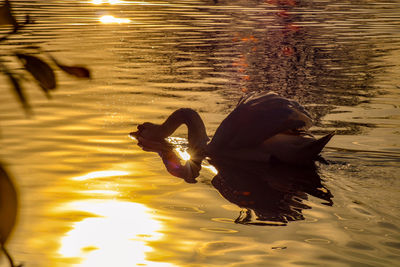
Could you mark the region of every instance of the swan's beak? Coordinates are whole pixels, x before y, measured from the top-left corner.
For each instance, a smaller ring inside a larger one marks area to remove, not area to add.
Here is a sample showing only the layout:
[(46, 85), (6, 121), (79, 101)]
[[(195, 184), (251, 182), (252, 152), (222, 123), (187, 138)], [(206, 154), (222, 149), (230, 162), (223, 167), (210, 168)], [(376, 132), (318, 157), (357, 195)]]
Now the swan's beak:
[(134, 140), (137, 140), (137, 137), (139, 133), (138, 132), (138, 131), (134, 132), (129, 133), (129, 137)]

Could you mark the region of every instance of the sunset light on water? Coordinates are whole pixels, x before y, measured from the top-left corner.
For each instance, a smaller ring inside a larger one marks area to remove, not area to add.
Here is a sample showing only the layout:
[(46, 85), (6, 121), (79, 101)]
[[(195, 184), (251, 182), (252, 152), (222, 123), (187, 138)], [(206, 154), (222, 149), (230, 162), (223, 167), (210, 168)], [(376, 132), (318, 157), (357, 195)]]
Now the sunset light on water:
[[(382, 1), (196, 0), (141, 1), (115, 0), (46, 1), (0, 0), (0, 234), (0, 267), (113, 267), (150, 266), (197, 267), (332, 266), (349, 267), (368, 266), (385, 267), (400, 266), (399, 164), (400, 112), (400, 4), (393, 0)], [(318, 152), (314, 140), (324, 136), (331, 138)]]

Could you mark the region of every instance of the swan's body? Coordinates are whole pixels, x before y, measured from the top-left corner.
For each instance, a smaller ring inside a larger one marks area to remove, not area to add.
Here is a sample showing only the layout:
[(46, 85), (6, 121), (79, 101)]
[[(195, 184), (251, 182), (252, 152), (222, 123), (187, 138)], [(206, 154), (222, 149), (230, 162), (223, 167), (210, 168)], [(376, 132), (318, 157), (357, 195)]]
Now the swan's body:
[(333, 133), (316, 140), (307, 130), (313, 125), (310, 116), (301, 105), (294, 101), (289, 100), (271, 92), (262, 92), (248, 95), (240, 100), (236, 107), (223, 121), (209, 144), (204, 124), (197, 112), (189, 108), (179, 109), (171, 114), (163, 124), (159, 125), (147, 123), (138, 126), (138, 131), (130, 134), (137, 138), (145, 146), (154, 146), (170, 135), (182, 124), (186, 124), (188, 128), (189, 149), (202, 157), (206, 156), (213, 157), (226, 157), (270, 162), (273, 158), (285, 163), (300, 165), (307, 165), (319, 159), (319, 153), (332, 137)]

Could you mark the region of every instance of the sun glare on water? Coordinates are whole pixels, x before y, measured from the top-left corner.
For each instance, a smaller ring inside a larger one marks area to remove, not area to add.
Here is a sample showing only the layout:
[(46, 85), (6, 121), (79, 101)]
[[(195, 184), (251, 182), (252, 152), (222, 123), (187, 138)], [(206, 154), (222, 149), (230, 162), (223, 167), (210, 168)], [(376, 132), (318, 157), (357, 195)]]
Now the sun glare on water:
[(151, 216), (150, 211), (147, 207), (141, 204), (123, 201), (107, 200), (91, 200), (89, 201), (78, 201), (69, 203), (64, 209), (78, 211), (91, 214), (91, 216), (80, 221), (74, 223), (71, 230), (62, 238), (59, 253), (65, 258), (82, 259), (78, 266), (95, 266), (100, 267), (119, 266), (117, 267), (142, 265), (151, 266), (169, 266), (168, 264), (146, 261), (146, 253), (151, 252), (152, 248), (146, 244), (147, 242), (160, 239), (163, 235), (159, 232), (161, 229), (161, 224)]
[(92, 0), (92, 3), (98, 5), (102, 4), (103, 3), (115, 4), (119, 4), (123, 2), (124, 1), (118, 0)]
[(104, 171), (97, 171), (88, 173), (84, 175), (78, 176), (73, 177), (72, 180), (78, 181), (82, 181), (91, 179), (104, 178), (118, 176), (124, 176), (129, 174), (129, 172), (125, 171), (106, 170), (102, 170)]
[(105, 15), (101, 17), (100, 18), (100, 22), (104, 24), (126, 24), (131, 22), (131, 20), (126, 18), (117, 18), (111, 15)]
[(160, 220), (153, 215), (153, 210), (143, 204), (117, 198), (121, 190), (114, 190), (109, 185), (111, 179), (129, 174), (129, 172), (118, 170), (103, 170), (91, 172), (80, 176), (71, 177), (72, 181), (85, 183), (87, 189), (79, 191), (84, 197), (73, 199), (57, 207), (55, 212), (63, 217), (70, 218), (69, 229), (60, 239), (58, 253), (64, 261), (73, 262), (72, 266), (89, 267), (105, 267), (116, 266), (120, 267), (143, 266), (172, 266), (168, 263), (148, 261), (147, 254), (154, 251), (149, 242), (161, 240), (164, 236), (161, 232), (164, 226)]

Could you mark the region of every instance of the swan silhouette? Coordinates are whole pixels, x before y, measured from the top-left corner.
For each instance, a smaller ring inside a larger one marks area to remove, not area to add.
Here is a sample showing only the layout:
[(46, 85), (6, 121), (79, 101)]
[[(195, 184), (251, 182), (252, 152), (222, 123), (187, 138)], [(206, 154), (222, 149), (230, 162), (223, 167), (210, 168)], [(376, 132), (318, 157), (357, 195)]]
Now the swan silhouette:
[[(226, 158), (266, 162), (278, 161), (283, 163), (297, 165), (311, 165), (316, 161), (325, 161), (319, 154), (335, 133), (329, 134), (317, 140), (308, 130), (312, 125), (312, 119), (308, 112), (297, 102), (280, 96), (273, 92), (260, 92), (249, 94), (241, 98), (235, 108), (221, 123), (210, 142), (203, 121), (197, 112), (189, 108), (182, 108), (175, 111), (160, 125), (148, 122), (138, 125), (136, 132), (131, 132), (130, 136), (135, 138), (139, 141), (139, 145), (145, 150), (158, 152), (163, 159), (169, 171), (173, 172), (173, 165), (177, 165), (175, 169), (181, 171), (181, 174), (173, 174), (181, 177), (198, 175), (201, 162), (205, 157), (216, 158)], [(176, 158), (170, 150), (170, 144), (164, 140), (169, 136), (183, 123), (188, 127), (188, 144), (191, 161), (185, 165), (192, 168), (191, 174), (181, 170)]]

